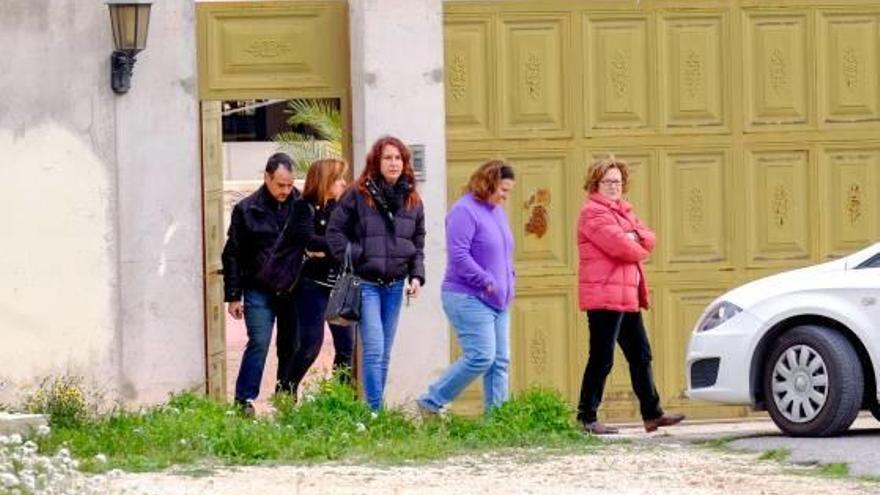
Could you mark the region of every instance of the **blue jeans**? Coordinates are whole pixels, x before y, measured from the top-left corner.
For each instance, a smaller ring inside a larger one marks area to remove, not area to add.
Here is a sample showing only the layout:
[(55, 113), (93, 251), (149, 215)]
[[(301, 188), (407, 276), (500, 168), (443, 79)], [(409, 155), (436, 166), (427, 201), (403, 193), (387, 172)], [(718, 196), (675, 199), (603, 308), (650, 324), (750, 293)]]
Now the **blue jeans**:
[(243, 294), (244, 306), (244, 317), (248, 339), (236, 382), (235, 401), (240, 402), (256, 399), (259, 393), (266, 358), (270, 344), (274, 325), (277, 318), (278, 330), (276, 340), (276, 350), (278, 358), (278, 370), (276, 388), (286, 390), (291, 388), (290, 380), (288, 376), (289, 363), (295, 347), (296, 322), (295, 309), (292, 300), (286, 296), (278, 296), (258, 290), (246, 289)]
[(372, 410), (377, 411), (382, 407), (391, 351), (399, 316), (403, 294), (403, 281), (396, 282), (388, 287), (364, 281), (361, 285), (361, 318), (359, 325), (361, 344), (360, 350), (361, 356), (363, 385), (367, 403)]
[(428, 391), (419, 398), (419, 402), (430, 410), (439, 411), (443, 406), (452, 401), (474, 380), (483, 375), (484, 401), (486, 411), (498, 406), (507, 400), (509, 393), (508, 389), (509, 347), (509, 310), (499, 311), (487, 305), (475, 296), (452, 292), (443, 291), (441, 296), (444, 311), (456, 332), (463, 354), (454, 364), (449, 367), (439, 379), (428, 387)]

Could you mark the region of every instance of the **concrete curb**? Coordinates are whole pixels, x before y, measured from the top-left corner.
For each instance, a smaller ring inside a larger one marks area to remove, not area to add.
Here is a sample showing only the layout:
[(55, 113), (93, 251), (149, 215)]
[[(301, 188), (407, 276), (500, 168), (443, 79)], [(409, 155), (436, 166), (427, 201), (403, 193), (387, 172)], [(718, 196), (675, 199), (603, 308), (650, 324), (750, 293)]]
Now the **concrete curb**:
[(9, 435), (17, 433), (23, 435), (27, 434), (41, 426), (48, 425), (48, 419), (45, 415), (35, 414), (19, 414), (0, 412), (0, 435)]

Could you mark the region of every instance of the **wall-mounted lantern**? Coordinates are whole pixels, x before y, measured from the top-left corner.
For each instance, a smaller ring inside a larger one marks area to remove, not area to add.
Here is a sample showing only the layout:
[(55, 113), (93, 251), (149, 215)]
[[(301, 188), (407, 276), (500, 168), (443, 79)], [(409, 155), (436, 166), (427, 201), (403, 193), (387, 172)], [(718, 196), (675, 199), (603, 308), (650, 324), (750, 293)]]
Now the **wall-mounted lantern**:
[(106, 0), (109, 8), (114, 45), (115, 49), (111, 57), (111, 86), (114, 92), (121, 94), (126, 93), (130, 87), (130, 81), (136, 54), (145, 48), (147, 37), (152, 0)]

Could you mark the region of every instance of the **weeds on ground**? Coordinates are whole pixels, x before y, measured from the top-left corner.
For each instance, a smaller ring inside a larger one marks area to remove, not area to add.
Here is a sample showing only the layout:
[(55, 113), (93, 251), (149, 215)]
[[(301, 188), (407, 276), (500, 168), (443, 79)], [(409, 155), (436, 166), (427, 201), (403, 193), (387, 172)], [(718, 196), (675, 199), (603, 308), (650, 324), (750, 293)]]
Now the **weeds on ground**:
[(397, 410), (386, 410), (374, 415), (364, 403), (358, 400), (351, 387), (336, 380), (319, 382), (297, 405), (286, 394), (273, 398), (274, 416), (246, 418), (233, 406), (189, 393), (174, 395), (166, 404), (136, 412), (117, 410), (104, 416), (53, 427), (51, 434), (37, 439), (42, 451), (53, 452), (65, 445), (80, 461), (81, 470), (97, 472), (117, 468), (134, 471), (158, 470), (169, 466), (202, 463), (249, 464), (271, 462), (313, 462), (342, 459), (373, 462), (400, 462), (429, 460), (460, 453), (537, 446), (554, 449), (587, 450), (599, 444), (599, 440), (581, 435), (571, 420), (569, 406), (557, 392), (530, 388), (482, 418), (447, 417), (422, 422), (414, 420)]
[(730, 437), (725, 437), (702, 441), (696, 442), (696, 445), (712, 450), (721, 451), (725, 452), (730, 450), (730, 444), (736, 437), (728, 436)]
[(817, 467), (817, 471), (820, 476), (834, 478), (843, 478), (849, 476), (849, 467), (847, 463), (832, 463), (828, 464), (822, 464)]
[(758, 460), (765, 460), (782, 462), (789, 458), (791, 454), (791, 450), (784, 448), (779, 448), (777, 449), (771, 449), (763, 452), (758, 458)]
[(28, 393), (24, 398), (23, 407), (26, 412), (49, 415), (51, 427), (75, 427), (85, 423), (97, 415), (99, 405), (102, 400), (101, 394), (93, 387), (86, 387), (82, 377), (70, 375), (62, 376), (49, 376), (42, 381), (35, 391)]

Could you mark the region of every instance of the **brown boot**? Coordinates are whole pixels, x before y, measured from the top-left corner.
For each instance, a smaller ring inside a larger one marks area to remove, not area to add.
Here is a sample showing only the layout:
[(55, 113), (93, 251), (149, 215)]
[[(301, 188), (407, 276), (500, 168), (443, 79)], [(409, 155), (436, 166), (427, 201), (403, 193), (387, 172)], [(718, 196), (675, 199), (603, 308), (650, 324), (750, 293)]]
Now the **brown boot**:
[(660, 427), (664, 427), (676, 425), (686, 418), (681, 414), (665, 415), (654, 419), (644, 421), (645, 431), (649, 433), (656, 431)]
[(595, 435), (611, 435), (620, 433), (618, 429), (604, 424), (597, 421), (589, 423), (583, 423), (582, 427), (584, 432), (589, 433)]

